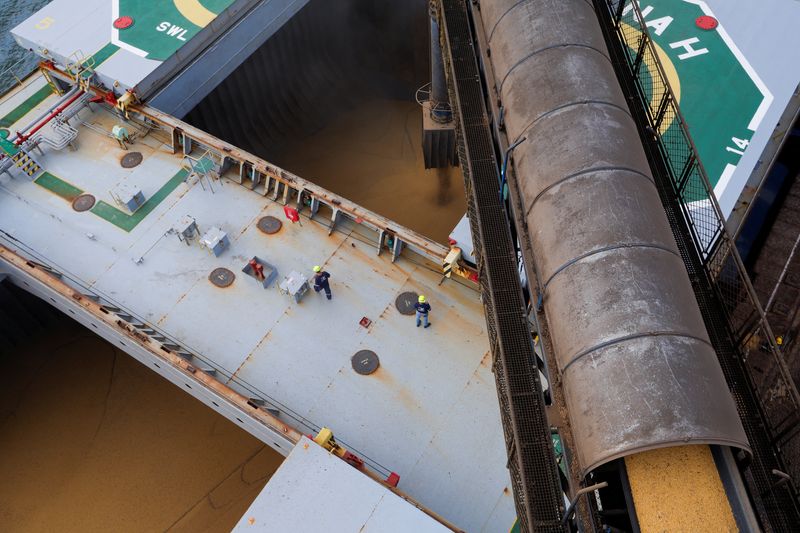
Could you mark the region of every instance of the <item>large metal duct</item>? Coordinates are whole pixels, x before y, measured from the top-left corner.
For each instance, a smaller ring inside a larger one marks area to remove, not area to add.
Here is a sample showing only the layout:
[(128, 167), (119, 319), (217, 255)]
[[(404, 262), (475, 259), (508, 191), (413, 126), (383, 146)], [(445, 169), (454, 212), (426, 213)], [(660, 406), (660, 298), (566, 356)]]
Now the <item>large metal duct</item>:
[(504, 108), (509, 143), (527, 137), (514, 151), (515, 173), (534, 256), (525, 259), (534, 265), (544, 289), (544, 304), (567, 403), (579, 463), (584, 474), (613, 459), (653, 448), (703, 443), (750, 449), (707, 332), (652, 178), (639, 136), (618, 82), (590, 0), (482, 0), (481, 11), (497, 85)]

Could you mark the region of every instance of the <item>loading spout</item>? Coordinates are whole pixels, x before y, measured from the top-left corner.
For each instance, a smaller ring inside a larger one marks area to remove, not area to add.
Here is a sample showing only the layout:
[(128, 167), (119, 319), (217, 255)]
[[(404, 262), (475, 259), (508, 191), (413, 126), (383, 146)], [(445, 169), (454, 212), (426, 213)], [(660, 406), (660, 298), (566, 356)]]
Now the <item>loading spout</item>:
[(620, 87), (592, 4), (581, 0), (484, 0), (481, 4), (482, 21), (489, 44), (496, 88), (503, 104), (509, 145), (525, 138), (513, 151), (515, 184), (525, 211), (519, 214), (529, 229), (532, 257), (525, 258), (538, 277), (576, 445), (577, 458), (583, 475), (611, 460), (649, 449), (687, 444), (717, 444), (749, 450), (748, 442), (703, 322), (690, 282), (661, 204), (637, 130)]

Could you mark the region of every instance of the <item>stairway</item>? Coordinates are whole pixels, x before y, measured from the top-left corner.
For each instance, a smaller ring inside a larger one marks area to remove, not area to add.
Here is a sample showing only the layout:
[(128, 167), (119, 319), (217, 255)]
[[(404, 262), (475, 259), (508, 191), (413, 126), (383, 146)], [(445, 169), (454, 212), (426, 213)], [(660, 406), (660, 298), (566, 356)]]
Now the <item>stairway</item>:
[(28, 176), (34, 180), (42, 172), (42, 168), (33, 158), (28, 152), (20, 148), (18, 152), (12, 155), (11, 158), (17, 168), (18, 168)]

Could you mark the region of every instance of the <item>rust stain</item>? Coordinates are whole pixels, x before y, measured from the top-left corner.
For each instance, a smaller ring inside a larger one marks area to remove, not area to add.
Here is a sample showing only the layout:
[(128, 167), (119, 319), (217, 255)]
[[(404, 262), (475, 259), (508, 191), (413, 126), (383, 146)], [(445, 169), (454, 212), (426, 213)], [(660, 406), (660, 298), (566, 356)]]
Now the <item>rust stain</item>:
[(403, 386), (397, 382), (394, 378), (383, 366), (379, 366), (377, 370), (372, 374), (364, 377), (377, 379), (393, 392), (396, 399), (408, 410), (419, 410), (420, 408), (415, 396)]
[(271, 328), (247, 356), (232, 375), (230, 379), (228, 379), (226, 383), (230, 383), (235, 380), (238, 376), (239, 371), (243, 369), (248, 362), (252, 360), (253, 356), (258, 349), (266, 342), (271, 338), (272, 334), (272, 330)]

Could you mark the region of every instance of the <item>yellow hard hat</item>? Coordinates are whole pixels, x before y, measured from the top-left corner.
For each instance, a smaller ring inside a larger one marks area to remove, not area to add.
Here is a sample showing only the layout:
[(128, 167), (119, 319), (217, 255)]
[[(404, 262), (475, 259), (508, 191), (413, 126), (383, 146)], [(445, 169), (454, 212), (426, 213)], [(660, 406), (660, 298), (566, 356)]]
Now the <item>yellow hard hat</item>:
[(317, 265), (313, 267), (313, 271), (316, 273), (321, 271), (321, 267), (318, 265)]
[(420, 295), (418, 298), (418, 302), (420, 303), (424, 303), (426, 300), (425, 296), (424, 295)]

